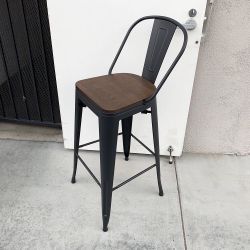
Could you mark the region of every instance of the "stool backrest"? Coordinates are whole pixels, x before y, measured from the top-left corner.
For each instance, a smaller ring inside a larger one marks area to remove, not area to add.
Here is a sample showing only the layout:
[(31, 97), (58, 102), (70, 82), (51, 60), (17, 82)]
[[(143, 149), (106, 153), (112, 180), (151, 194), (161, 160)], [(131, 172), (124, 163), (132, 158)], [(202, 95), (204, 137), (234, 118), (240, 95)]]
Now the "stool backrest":
[(109, 74), (111, 74), (115, 64), (124, 46), (131, 32), (137, 24), (145, 20), (154, 19), (154, 22), (147, 51), (146, 57), (143, 70), (142, 77), (155, 84), (155, 82), (163, 61), (173, 37), (176, 30), (178, 28), (182, 31), (183, 35), (183, 42), (182, 47), (170, 66), (163, 78), (160, 82), (154, 94), (150, 99), (150, 100), (154, 98), (157, 94), (179, 60), (184, 52), (186, 48), (188, 37), (187, 32), (183, 25), (175, 20), (168, 17), (160, 16), (146, 16), (137, 20), (129, 29), (119, 49), (109, 70)]
[(168, 21), (164, 20), (155, 19), (154, 22), (151, 34), (147, 52), (142, 76), (146, 79), (153, 83), (154, 83), (156, 79), (160, 69), (166, 53), (170, 44), (176, 29), (176, 25)]

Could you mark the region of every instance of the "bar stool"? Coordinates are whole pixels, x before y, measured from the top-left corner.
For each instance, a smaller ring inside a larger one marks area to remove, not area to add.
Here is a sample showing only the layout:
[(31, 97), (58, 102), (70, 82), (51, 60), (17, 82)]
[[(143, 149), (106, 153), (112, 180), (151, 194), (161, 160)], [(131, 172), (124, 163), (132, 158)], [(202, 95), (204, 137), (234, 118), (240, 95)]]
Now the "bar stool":
[[(139, 19), (129, 29), (116, 55), (107, 75), (92, 78), (79, 81), (76, 84), (75, 107), (75, 123), (74, 146), (74, 165), (71, 183), (76, 183), (77, 160), (79, 159), (80, 161), (101, 189), (102, 207), (103, 231), (107, 232), (111, 208), (112, 192), (137, 177), (149, 170), (156, 167), (159, 195), (163, 196), (160, 172), (159, 139), (156, 96), (166, 80), (183, 54), (187, 44), (187, 33), (184, 27), (175, 20), (162, 16), (147, 16)], [(143, 71), (142, 76), (126, 73), (111, 74), (114, 66), (133, 28), (140, 22), (153, 18), (154, 22), (150, 38)], [(117, 140), (117, 135), (122, 135), (123, 141), (125, 160), (129, 159), (131, 136), (155, 156), (155, 164), (137, 174), (115, 187), (113, 187), (113, 183), (115, 164)], [(131, 132), (133, 115), (140, 112), (144, 114), (151, 113), (154, 145), (154, 152), (136, 137)], [(99, 140), (79, 145), (82, 111), (82, 107), (88, 107), (98, 116), (99, 122)], [(161, 81), (156, 88), (154, 84), (159, 71), (167, 51), (177, 27), (183, 32), (183, 43), (179, 52)], [(79, 148), (89, 145), (96, 142), (100, 142), (100, 163), (101, 181), (98, 180), (83, 160), (78, 154)], [(122, 124), (122, 133), (118, 133), (119, 120)]]

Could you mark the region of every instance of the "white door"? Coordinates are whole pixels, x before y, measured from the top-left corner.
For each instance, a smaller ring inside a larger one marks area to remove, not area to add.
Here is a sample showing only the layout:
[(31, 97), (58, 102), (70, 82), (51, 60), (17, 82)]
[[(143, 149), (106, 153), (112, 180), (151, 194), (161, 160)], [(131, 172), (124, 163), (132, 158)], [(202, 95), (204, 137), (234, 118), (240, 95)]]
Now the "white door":
[[(167, 155), (170, 144), (174, 149), (173, 155), (180, 156), (182, 152), (189, 107), (197, 60), (206, 4), (206, 0), (105, 0), (76, 0), (72, 1), (66, 0), (47, 0), (51, 30), (60, 106), (64, 141), (65, 148), (73, 149), (74, 115), (74, 96), (75, 82), (82, 79), (106, 74), (125, 34), (131, 24), (140, 17), (148, 15), (161, 15), (171, 17), (177, 20), (181, 23), (185, 23), (189, 18), (188, 13), (190, 9), (197, 9), (197, 15), (193, 18), (197, 23), (196, 29), (188, 32), (189, 39), (186, 51), (180, 61), (160, 92), (158, 98), (158, 108), (160, 143), (160, 151), (162, 155)], [(152, 21), (146, 21), (135, 29), (116, 67), (113, 72), (130, 72), (141, 75), (152, 24)], [(134, 117), (133, 124), (133, 133), (152, 148), (152, 137), (150, 115), (139, 114)], [(98, 138), (98, 119), (87, 108), (83, 112), (81, 143), (93, 140)], [(162, 67), (156, 84), (164, 73), (171, 60), (181, 45), (181, 32), (177, 32)], [(140, 153), (148, 153), (138, 143), (132, 140), (131, 152)], [(88, 148), (98, 150), (100, 145), (96, 144)], [(120, 138), (118, 144), (118, 151), (122, 151)]]

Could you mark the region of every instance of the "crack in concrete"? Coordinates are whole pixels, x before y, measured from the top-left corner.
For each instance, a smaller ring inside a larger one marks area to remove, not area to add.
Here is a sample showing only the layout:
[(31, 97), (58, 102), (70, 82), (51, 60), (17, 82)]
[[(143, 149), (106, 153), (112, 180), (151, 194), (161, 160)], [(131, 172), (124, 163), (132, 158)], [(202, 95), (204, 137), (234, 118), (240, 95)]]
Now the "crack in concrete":
[(183, 237), (184, 245), (184, 249), (187, 250), (187, 245), (185, 229), (184, 219), (182, 205), (181, 194), (179, 178), (177, 168), (176, 159), (174, 156), (174, 163), (173, 161), (174, 165), (176, 181), (178, 196), (180, 212), (182, 228)]

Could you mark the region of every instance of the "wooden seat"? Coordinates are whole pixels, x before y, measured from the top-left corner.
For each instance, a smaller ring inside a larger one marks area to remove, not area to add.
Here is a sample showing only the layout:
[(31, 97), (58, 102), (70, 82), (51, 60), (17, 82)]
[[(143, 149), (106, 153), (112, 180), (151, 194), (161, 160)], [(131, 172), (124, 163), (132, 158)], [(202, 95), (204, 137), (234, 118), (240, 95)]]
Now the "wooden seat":
[(92, 102), (103, 111), (107, 113), (116, 113), (126, 109), (137, 105), (142, 103), (142, 101), (151, 96), (152, 96), (156, 88), (152, 83), (137, 75), (126, 73), (117, 73), (119, 74), (106, 75), (83, 80), (77, 82), (76, 85), (77, 88), (85, 98)]

